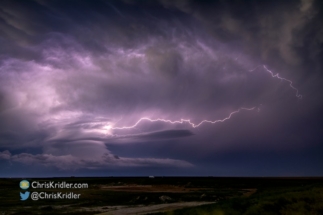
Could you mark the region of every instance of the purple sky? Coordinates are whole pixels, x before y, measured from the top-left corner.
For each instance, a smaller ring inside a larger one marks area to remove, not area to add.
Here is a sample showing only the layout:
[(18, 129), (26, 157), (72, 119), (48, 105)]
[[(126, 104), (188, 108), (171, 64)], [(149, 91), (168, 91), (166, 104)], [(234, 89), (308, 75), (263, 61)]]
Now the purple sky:
[(321, 26), (323, 5), (320, 0), (282, 1), (198, 1), (181, 0), (137, 1), (131, 0), (115, 1), (93, 0), (84, 1), (6, 0), (0, 2), (0, 177), (21, 176), (85, 176), (166, 175), (263, 176), (323, 176), (322, 57), (323, 30)]

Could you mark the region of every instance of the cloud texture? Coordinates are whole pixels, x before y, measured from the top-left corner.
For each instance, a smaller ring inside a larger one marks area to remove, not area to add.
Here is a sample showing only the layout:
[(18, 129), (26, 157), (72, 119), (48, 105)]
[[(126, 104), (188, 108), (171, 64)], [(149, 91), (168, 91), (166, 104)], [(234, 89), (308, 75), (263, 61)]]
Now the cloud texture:
[[(256, 153), (269, 153), (268, 163), (273, 159), (272, 151), (279, 151), (283, 160), (291, 161), (296, 158), (288, 155), (299, 150), (308, 150), (304, 157), (313, 157), (314, 152), (322, 149), (322, 57), (323, 30), (321, 26), (322, 14), (322, 2), (313, 0), (277, 2), (269, 1), (191, 1), (187, 0), (129, 1), (44, 1), (40, 0), (20, 1), (16, 0), (0, 2), (0, 152), (0, 158), (4, 162), (13, 162), (17, 164), (40, 164), (61, 169), (79, 169), (86, 174), (92, 169), (105, 169), (115, 167), (153, 167), (158, 166), (190, 169), (191, 174), (207, 174), (208, 169), (218, 169), (219, 174), (235, 175), (234, 163), (242, 163), (234, 158), (230, 162), (225, 159), (236, 153), (240, 155), (250, 154), (250, 160)], [(113, 129), (135, 125), (141, 117), (172, 120), (188, 119), (197, 124), (203, 120), (213, 121), (223, 119), (242, 107), (255, 109), (236, 113), (228, 120), (213, 124), (205, 123), (194, 129), (189, 123), (175, 124), (160, 121), (156, 122), (142, 121), (132, 129)], [(303, 97), (299, 99), (290, 84), (271, 75), (264, 65), (273, 73), (292, 81), (293, 85)], [(321, 174), (321, 159), (308, 162), (313, 168), (312, 174)], [(274, 174), (277, 166), (273, 164), (265, 174)], [(253, 172), (255, 168), (247, 159), (242, 160)], [(301, 169), (298, 174), (311, 174)], [(218, 161), (216, 156), (224, 158)], [(8, 175), (13, 170), (6, 170)]]

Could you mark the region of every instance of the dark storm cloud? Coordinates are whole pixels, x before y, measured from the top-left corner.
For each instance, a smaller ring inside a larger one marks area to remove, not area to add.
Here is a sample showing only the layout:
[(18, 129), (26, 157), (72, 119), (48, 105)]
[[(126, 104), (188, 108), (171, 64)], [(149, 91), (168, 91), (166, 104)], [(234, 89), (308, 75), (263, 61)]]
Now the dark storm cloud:
[(48, 143), (52, 143), (54, 147), (55, 146), (58, 147), (62, 147), (67, 143), (85, 141), (94, 141), (103, 142), (107, 144), (131, 143), (135, 143), (139, 141), (142, 142), (152, 141), (176, 139), (179, 138), (188, 137), (194, 135), (190, 130), (181, 130), (178, 129), (174, 130), (168, 130), (137, 134), (121, 135), (116, 135), (105, 137), (101, 137), (85, 135), (72, 133), (73, 134), (68, 136), (64, 138), (59, 137), (57, 138), (47, 140)]
[(136, 143), (140, 142), (142, 143), (146, 142), (168, 140), (189, 137), (195, 134), (190, 131), (191, 130), (181, 130), (177, 129), (175, 130), (168, 130), (160, 131), (145, 133), (138, 134), (122, 135), (109, 138), (104, 139), (106, 140), (101, 140), (103, 141), (107, 144), (109, 145), (113, 144), (128, 143)]
[(321, 64), (318, 60), (322, 57), (322, 45), (323, 33), (319, 25), (322, 15), (322, 2), (311, 0), (291, 1), (287, 2), (267, 1), (258, 2), (248, 1), (206, 1), (202, 3), (198, 1), (172, 1), (164, 0), (160, 2), (167, 8), (172, 7), (176, 8), (195, 17), (202, 22), (205, 26), (217, 39), (230, 43), (235, 43), (236, 47), (241, 48), (254, 56), (260, 55), (260, 59), (272, 63), (277, 60), (292, 65), (301, 65), (305, 63), (313, 63), (311, 67), (316, 72), (321, 72)]
[[(73, 166), (99, 168), (115, 165), (155, 165), (174, 162), (174, 166), (190, 166), (189, 161), (202, 162), (204, 158), (223, 151), (232, 151), (244, 148), (259, 149), (293, 150), (318, 145), (322, 139), (322, 118), (320, 112), (322, 108), (322, 54), (323, 32), (321, 25), (322, 15), (322, 2), (312, 0), (288, 1), (191, 1), (187, 0), (169, 1), (102, 1), (19, 1), (1, 1), (0, 9), (0, 148), (9, 149), (0, 154), (1, 158), (17, 162), (36, 163), (42, 162), (60, 168)], [(214, 124), (205, 123), (195, 129), (188, 123), (174, 123), (141, 121), (135, 128), (113, 129), (133, 126), (143, 117), (168, 119), (172, 121), (187, 119), (196, 124), (206, 119), (212, 121), (225, 118), (241, 107), (255, 107), (253, 111), (241, 111), (228, 120)], [(108, 144), (122, 145), (124, 152), (129, 147), (135, 147), (130, 155), (117, 157), (107, 148)], [(31, 147), (43, 150), (43, 154), (21, 153), (11, 155), (11, 149)], [(145, 158), (137, 158), (148, 146), (161, 148)], [(293, 82), (293, 87), (287, 82), (272, 76), (263, 66)], [(294, 87), (298, 88), (304, 99), (297, 99)]]
[(142, 158), (127, 158), (121, 157), (108, 153), (104, 153), (101, 157), (97, 158), (81, 158), (76, 156), (70, 155), (65, 155), (57, 156), (50, 154), (38, 154), (34, 155), (32, 154), (24, 153), (13, 155), (7, 150), (0, 153), (0, 159), (2, 160), (16, 162), (20, 163), (24, 165), (39, 165), (49, 167), (55, 167), (61, 170), (82, 169), (100, 169), (120, 167), (134, 167), (157, 166), (166, 167), (168, 166), (185, 168), (194, 166), (187, 162), (179, 160), (171, 159)]
[(191, 131), (187, 130), (166, 130), (168, 131), (164, 131), (152, 132), (147, 134), (143, 134), (136, 138), (143, 139), (167, 139), (174, 138), (185, 137), (193, 135), (193, 133)]

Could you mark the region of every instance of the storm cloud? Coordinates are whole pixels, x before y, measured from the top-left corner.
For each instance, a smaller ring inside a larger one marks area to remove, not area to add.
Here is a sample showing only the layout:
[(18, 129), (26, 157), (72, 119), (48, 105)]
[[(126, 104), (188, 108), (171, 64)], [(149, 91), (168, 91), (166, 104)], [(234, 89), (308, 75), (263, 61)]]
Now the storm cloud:
[[(17, 165), (43, 165), (62, 170), (77, 169), (81, 173), (90, 174), (91, 169), (105, 169), (122, 167), (139, 168), (140, 174), (149, 174), (143, 167), (172, 167), (203, 175), (216, 168), (215, 175), (267, 175), (284, 174), (284, 170), (278, 170), (275, 162), (267, 168), (267, 172), (259, 172), (256, 167), (257, 155), (264, 153), (268, 159), (260, 162), (267, 163), (279, 159), (286, 164), (286, 169), (295, 168), (291, 163), (299, 158), (298, 153), (304, 151), (303, 157), (310, 159), (294, 174), (303, 175), (321, 175), (323, 161), (316, 153), (323, 150), (322, 115), (322, 54), (323, 32), (321, 25), (322, 15), (322, 2), (313, 0), (287, 1), (192, 1), (188, 0), (130, 1), (75, 1), (9, 0), (0, 2), (0, 156), (1, 162), (13, 162)], [(237, 166), (245, 164), (245, 172), (236, 172)], [(9, 175), (16, 170), (5, 168), (5, 175)], [(248, 156), (253, 162), (247, 159), (238, 160)], [(202, 120), (208, 120), (196, 127)]]

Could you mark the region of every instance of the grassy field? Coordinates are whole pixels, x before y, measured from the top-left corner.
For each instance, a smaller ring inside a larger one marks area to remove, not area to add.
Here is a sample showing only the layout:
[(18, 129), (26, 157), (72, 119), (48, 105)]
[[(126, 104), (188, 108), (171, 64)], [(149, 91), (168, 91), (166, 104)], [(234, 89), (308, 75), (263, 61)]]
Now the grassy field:
[[(117, 214), (123, 211), (130, 215), (132, 211), (141, 211), (137, 208), (145, 208), (140, 214), (249, 214), (323, 214), (323, 178), (229, 178), (207, 177), (158, 177), (154, 178), (142, 177), (127, 177), (89, 178), (71, 178), (26, 179), (30, 181), (49, 182), (49, 181), (73, 183), (86, 183), (90, 186), (86, 189), (28, 189), (29, 192), (45, 192), (50, 193), (63, 192), (70, 192), (81, 194), (80, 199), (42, 199), (35, 201), (29, 199), (21, 202), (19, 193), (24, 191), (19, 186), (19, 182), (23, 179), (0, 179), (0, 214), (81, 214)], [(176, 210), (175, 209), (190, 205), (204, 205), (196, 207), (188, 207)], [(155, 208), (154, 211), (146, 212), (150, 208)]]
[[(207, 214), (218, 215), (263, 215), (274, 215), (278, 214), (287, 215), (304, 215), (308, 214), (313, 215), (323, 215), (323, 185), (320, 181), (315, 182), (315, 180), (296, 179), (293, 181), (285, 179), (273, 180), (273, 183), (258, 184), (257, 192), (249, 196), (245, 196), (235, 197), (221, 201), (215, 204), (183, 209), (161, 213), (151, 213), (155, 215), (176, 215), (180, 214), (193, 215), (203, 215)], [(270, 180), (264, 179), (264, 181), (270, 182)], [(284, 181), (289, 183), (284, 183)]]

